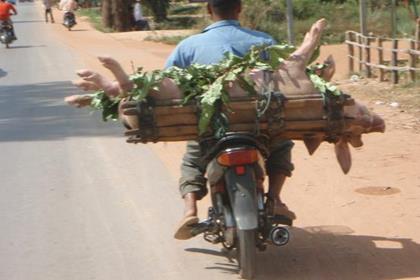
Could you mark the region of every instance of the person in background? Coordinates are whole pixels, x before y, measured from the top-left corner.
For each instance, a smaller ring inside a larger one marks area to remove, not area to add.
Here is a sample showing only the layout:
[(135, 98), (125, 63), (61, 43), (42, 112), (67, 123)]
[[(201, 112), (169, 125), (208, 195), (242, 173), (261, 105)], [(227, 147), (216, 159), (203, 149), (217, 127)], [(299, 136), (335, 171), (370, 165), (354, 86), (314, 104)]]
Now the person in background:
[[(208, 0), (207, 9), (214, 23), (207, 27), (199, 34), (193, 35), (179, 43), (167, 61), (166, 68), (173, 66), (186, 68), (192, 64), (214, 64), (219, 62), (228, 51), (238, 56), (244, 56), (254, 45), (272, 45), (276, 43), (271, 36), (265, 33), (240, 27), (239, 18), (241, 7), (241, 0)], [(190, 227), (192, 225), (198, 223), (197, 210), (197, 201), (203, 198), (207, 193), (205, 173), (205, 163), (201, 162), (202, 151), (197, 141), (189, 141), (181, 166), (180, 191), (181, 195), (184, 200), (184, 215), (174, 235), (176, 239), (184, 240), (192, 237)], [(270, 154), (266, 163), (266, 168), (269, 179), (269, 187), (267, 195), (267, 208), (272, 214), (285, 216), (292, 221), (297, 217), (280, 199), (280, 194), (286, 178), (290, 176), (294, 168), (291, 159), (291, 151), (294, 144), (289, 139), (270, 143)]]
[(64, 12), (63, 16), (65, 19), (66, 15), (66, 14), (70, 13), (73, 18), (74, 16), (74, 20), (76, 24), (75, 17), (75, 11), (78, 7), (78, 2), (75, 0), (61, 0), (59, 4), (59, 8)]
[(144, 18), (141, 4), (140, 0), (136, 0), (135, 5), (134, 3), (133, 13), (135, 28), (137, 30), (150, 30), (150, 27), (147, 20)]
[(4, 0), (0, 0), (0, 24), (3, 24), (3, 22), (10, 24), (12, 27), (12, 28), (11, 32), (14, 40), (17, 40), (17, 36), (16, 38), (14, 30), (13, 26), (13, 23), (10, 18), (11, 14), (11, 10), (14, 13), (12, 14), (17, 15), (17, 11), (15, 7), (10, 3), (9, 3)]
[(52, 12), (52, 0), (43, 0), (43, 3), (45, 11), (45, 20), (47, 24), (48, 22), (48, 15), (50, 18), (51, 23), (54, 23), (54, 18)]

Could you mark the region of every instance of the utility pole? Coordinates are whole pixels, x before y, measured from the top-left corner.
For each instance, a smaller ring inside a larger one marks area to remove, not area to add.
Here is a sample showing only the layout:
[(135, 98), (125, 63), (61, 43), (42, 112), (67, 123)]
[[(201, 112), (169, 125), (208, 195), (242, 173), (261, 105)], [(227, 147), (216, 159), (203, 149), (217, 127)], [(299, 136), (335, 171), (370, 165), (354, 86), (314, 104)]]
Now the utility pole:
[(390, 0), (392, 1), (391, 10), (391, 22), (392, 38), (396, 38), (397, 30), (397, 25), (396, 8), (396, 0)]
[[(359, 8), (360, 26), (360, 33), (365, 36), (367, 35), (367, 5), (366, 0), (360, 0), (359, 3)], [(391, 0), (393, 1), (395, 0)]]
[(287, 21), (288, 42), (289, 44), (294, 45), (295, 38), (294, 37), (293, 13), (293, 5), (292, 0), (286, 0), (287, 2), (287, 11), (286, 15)]

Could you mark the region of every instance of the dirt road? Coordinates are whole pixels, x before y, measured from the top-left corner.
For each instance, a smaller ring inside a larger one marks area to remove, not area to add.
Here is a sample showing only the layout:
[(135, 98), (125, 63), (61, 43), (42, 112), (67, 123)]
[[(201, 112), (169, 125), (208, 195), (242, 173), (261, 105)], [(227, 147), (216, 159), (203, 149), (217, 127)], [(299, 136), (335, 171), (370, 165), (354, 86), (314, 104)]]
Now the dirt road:
[[(401, 110), (358, 95), (366, 103), (385, 118), (388, 124), (386, 134), (372, 134), (364, 137), (365, 144), (361, 149), (353, 150), (353, 167), (348, 175), (343, 175), (335, 159), (332, 146), (324, 143), (314, 156), (309, 156), (301, 143), (296, 143), (293, 155), (296, 168), (292, 178), (287, 181), (283, 198), (298, 216), (292, 234), (292, 240), (284, 249), (271, 248), (266, 252), (259, 254), (258, 261), (263, 270), (260, 275), (261, 279), (420, 279), (420, 134), (416, 133), (412, 126), (404, 127), (404, 124), (417, 121), (414, 117)], [(95, 57), (99, 55), (108, 54), (120, 61), (130, 73), (133, 66), (142, 66), (148, 70), (162, 68), (166, 59), (173, 47), (162, 44), (146, 42), (136, 39), (137, 33), (122, 35), (103, 34), (92, 29), (86, 22), (79, 20), (79, 24), (69, 33), (60, 24), (51, 25), (50, 30), (58, 40), (62, 41), (79, 54), (86, 67), (106, 73), (100, 66)], [(184, 143), (163, 143), (147, 145), (164, 164), (174, 180), (179, 177), (179, 164), (184, 148)], [(323, 57), (333, 51), (339, 67), (336, 79), (343, 79), (346, 75), (341, 65), (346, 65), (346, 53), (339, 47), (327, 47), (322, 50)], [(209, 251), (191, 248), (192, 241), (163, 240), (176, 244), (183, 252), (186, 261), (198, 254), (215, 254)], [(222, 274), (231, 272), (233, 268), (216, 262), (213, 267), (198, 267), (207, 275), (214, 272), (214, 280)], [(201, 218), (205, 217), (207, 202), (200, 203)], [(163, 217), (157, 217), (157, 223), (165, 223)], [(179, 210), (182, 206), (182, 202), (177, 196), (173, 200), (179, 200)], [(200, 274), (197, 274), (186, 278), (191, 279), (198, 278)], [(167, 188), (178, 188), (174, 185)], [(347, 89), (352, 93), (347, 83)], [(121, 140), (121, 145), (127, 145)]]

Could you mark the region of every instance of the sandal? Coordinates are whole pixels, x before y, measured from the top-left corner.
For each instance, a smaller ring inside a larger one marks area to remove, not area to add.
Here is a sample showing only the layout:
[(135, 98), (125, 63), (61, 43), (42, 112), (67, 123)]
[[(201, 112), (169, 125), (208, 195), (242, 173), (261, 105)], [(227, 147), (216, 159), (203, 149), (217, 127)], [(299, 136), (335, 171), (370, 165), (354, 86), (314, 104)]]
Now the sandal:
[(283, 216), (291, 220), (292, 221), (296, 219), (296, 216), (294, 212), (290, 210), (289, 209), (286, 204), (282, 203), (275, 203), (275, 202), (272, 198), (267, 195), (266, 204), (266, 210), (267, 208), (268, 215), (279, 216)]
[(199, 222), (199, 218), (196, 216), (190, 216), (184, 218), (179, 225), (174, 235), (174, 238), (180, 240), (185, 240), (189, 239), (193, 237), (191, 230), (191, 227)]

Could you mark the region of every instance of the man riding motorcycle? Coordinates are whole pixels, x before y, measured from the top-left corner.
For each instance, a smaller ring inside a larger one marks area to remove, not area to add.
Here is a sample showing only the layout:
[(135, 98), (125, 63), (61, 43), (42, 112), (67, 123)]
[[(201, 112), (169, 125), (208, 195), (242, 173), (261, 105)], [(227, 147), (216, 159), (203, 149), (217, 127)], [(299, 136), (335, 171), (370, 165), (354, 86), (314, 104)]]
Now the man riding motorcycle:
[(11, 13), (9, 12), (13, 11), (13, 15), (17, 15), (17, 11), (14, 6), (10, 3), (9, 3), (4, 0), (0, 0), (0, 25), (4, 24), (5, 23), (9, 24), (12, 28), (11, 30), (13, 38), (13, 40), (17, 40), (16, 36), (14, 31), (13, 24), (10, 18)]
[[(274, 39), (267, 34), (253, 30), (245, 29), (239, 25), (239, 15), (241, 11), (241, 0), (208, 0), (208, 11), (214, 23), (209, 26), (201, 33), (190, 37), (180, 43), (167, 61), (166, 67), (174, 66), (185, 68), (194, 63), (203, 64), (218, 63), (226, 52), (231, 52), (241, 57), (255, 45), (270, 45), (275, 43)], [(184, 201), (184, 216), (177, 229), (174, 238), (182, 240), (192, 238), (190, 226), (198, 222), (197, 211), (197, 201), (206, 196), (205, 164), (201, 163), (202, 151), (197, 142), (192, 141), (188, 143), (181, 167), (180, 191)], [(270, 210), (273, 214), (286, 216), (289, 220), (294, 220), (297, 216), (280, 200), (280, 193), (286, 177), (290, 176), (294, 168), (291, 162), (291, 150), (294, 144), (290, 141), (282, 141), (277, 143), (270, 143), (270, 155), (267, 161), (267, 170), (269, 177), (269, 188), (267, 196)]]
[(75, 15), (74, 11), (77, 10), (78, 6), (78, 2), (74, 0), (61, 0), (59, 4), (59, 8), (64, 11), (63, 19), (63, 23), (67, 17), (71, 16), (74, 21), (74, 25), (77, 24), (75, 19)]

